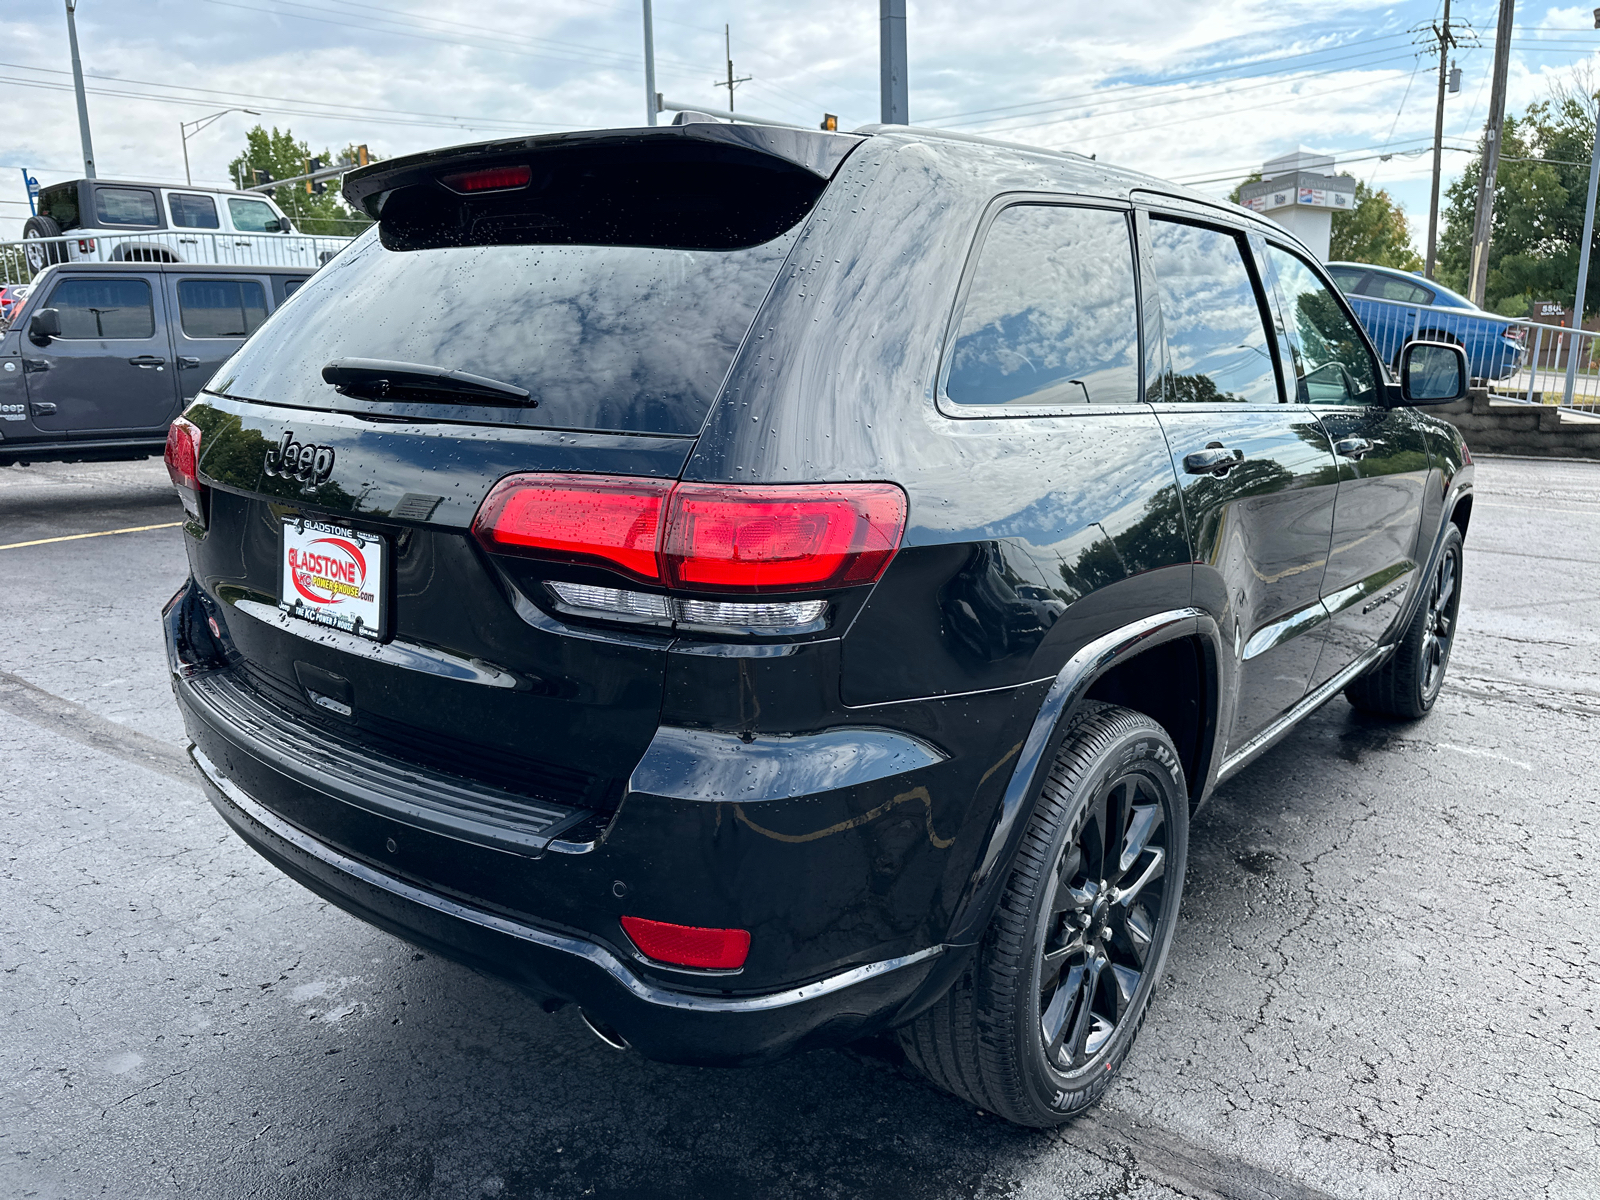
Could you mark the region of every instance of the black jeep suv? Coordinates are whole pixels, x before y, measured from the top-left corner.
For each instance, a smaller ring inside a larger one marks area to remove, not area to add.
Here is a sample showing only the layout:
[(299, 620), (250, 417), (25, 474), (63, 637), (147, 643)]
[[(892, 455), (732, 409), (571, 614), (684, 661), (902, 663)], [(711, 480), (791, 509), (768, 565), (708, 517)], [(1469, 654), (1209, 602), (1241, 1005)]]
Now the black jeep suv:
[(1286, 231), (1239, 208), (1076, 156), (895, 126), (846, 135), (691, 121), (670, 128), (565, 134), (480, 144), (389, 161), (346, 176), (345, 195), (378, 222), (226, 363), (172, 429), (166, 458), (186, 507), (191, 578), (164, 612), (174, 686), (213, 804), (250, 845), (324, 898), (408, 940), (511, 978), (550, 1007), (573, 1001), (600, 1036), (665, 1061), (735, 1064), (896, 1029), (911, 1061), (951, 1092), (1025, 1125), (1055, 1124), (1096, 1100), (1131, 1047), (1169, 950), (1183, 886), (1189, 816), (1216, 786), (1340, 690), (1365, 708), (1414, 719), (1434, 704), (1450, 654), (1470, 500), (1471, 462), (1456, 431), (1413, 407), (1465, 394), (1460, 348), (1415, 342), (1392, 380), (1326, 273)]

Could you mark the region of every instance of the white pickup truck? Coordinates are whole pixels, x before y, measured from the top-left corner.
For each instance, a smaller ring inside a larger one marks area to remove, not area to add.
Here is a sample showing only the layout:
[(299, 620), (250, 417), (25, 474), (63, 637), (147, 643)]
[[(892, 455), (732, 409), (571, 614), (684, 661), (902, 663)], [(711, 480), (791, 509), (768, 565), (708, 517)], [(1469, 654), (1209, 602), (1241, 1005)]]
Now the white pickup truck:
[(38, 213), (25, 222), (20, 254), (33, 274), (54, 263), (119, 261), (302, 267), (316, 269), (344, 247), (351, 238), (297, 234), (287, 216), (266, 195), (205, 187), (173, 187), (150, 183), (80, 179), (50, 185), (39, 192)]

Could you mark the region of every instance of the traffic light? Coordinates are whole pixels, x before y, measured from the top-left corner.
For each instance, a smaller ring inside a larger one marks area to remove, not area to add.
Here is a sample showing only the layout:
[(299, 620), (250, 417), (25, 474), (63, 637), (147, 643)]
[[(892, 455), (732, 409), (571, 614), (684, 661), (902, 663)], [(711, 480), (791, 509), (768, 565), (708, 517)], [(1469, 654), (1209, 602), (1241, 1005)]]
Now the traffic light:
[(255, 186), (259, 187), (274, 182), (274, 178), (269, 171), (262, 169), (253, 169), (252, 174)]
[[(307, 178), (306, 183), (307, 193), (313, 195), (323, 194), (326, 190), (326, 181)], [(322, 158), (310, 158), (307, 174), (313, 175), (321, 170), (324, 165)]]
[(360, 144), (356, 148), (357, 165), (363, 167), (369, 165), (369, 154), (367, 144)]
[(835, 114), (825, 113), (819, 128), (824, 131), (832, 132), (836, 132), (838, 128), (838, 118)]

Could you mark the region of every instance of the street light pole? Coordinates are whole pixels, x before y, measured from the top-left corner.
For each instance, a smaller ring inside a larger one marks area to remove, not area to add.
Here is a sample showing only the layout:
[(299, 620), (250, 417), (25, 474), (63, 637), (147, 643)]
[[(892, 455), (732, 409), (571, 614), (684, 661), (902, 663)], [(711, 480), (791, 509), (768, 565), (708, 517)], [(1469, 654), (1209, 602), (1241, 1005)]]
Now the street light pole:
[(186, 179), (189, 186), (193, 186), (189, 160), (187, 153), (187, 137), (197, 134), (222, 116), (235, 112), (247, 113), (251, 115), (260, 115), (258, 111), (241, 108), (229, 108), (202, 118), (180, 123), (180, 135), (183, 145)]
[(647, 97), (647, 126), (657, 125), (657, 99), (653, 45), (653, 25), (651, 0), (643, 0), (643, 27), (645, 70), (645, 82)]
[(1571, 345), (1569, 350), (1564, 392), (1564, 404), (1570, 407), (1574, 390), (1579, 338), (1582, 325), (1594, 224), (1597, 189), (1600, 184), (1600, 111), (1597, 111), (1595, 144), (1592, 155), (1576, 295), (1573, 313)]
[(1513, 30), (1515, 0), (1500, 0), (1492, 74), (1490, 108), (1487, 124), (1475, 214), (1469, 276), (1469, 298), (1480, 307), (1485, 302), (1489, 249), (1492, 236), (1493, 212), (1503, 129), (1511, 37)]
[(82, 69), (75, 29), (75, 5), (78, 0), (65, 0), (65, 5), (69, 37), (71, 60), (86, 177), (90, 179), (97, 178), (94, 162)]

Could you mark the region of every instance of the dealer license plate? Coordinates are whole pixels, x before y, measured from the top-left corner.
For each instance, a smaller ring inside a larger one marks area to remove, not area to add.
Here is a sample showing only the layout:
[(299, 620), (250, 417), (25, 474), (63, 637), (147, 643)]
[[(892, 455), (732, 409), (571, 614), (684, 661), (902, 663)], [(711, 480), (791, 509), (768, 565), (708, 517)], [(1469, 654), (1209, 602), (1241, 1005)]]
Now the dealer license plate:
[(377, 641), (385, 634), (386, 545), (381, 537), (319, 522), (294, 520), (283, 523), (280, 608), (293, 616)]

